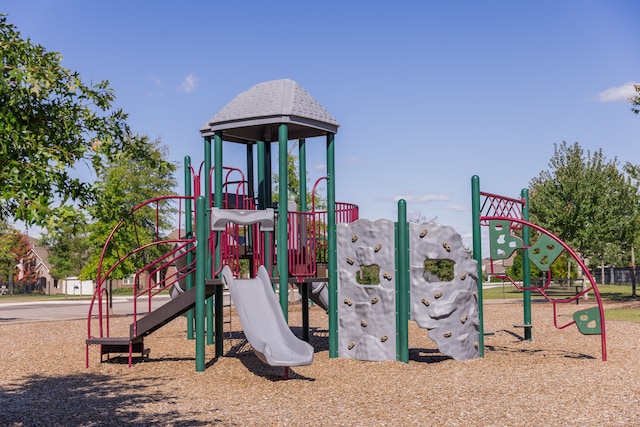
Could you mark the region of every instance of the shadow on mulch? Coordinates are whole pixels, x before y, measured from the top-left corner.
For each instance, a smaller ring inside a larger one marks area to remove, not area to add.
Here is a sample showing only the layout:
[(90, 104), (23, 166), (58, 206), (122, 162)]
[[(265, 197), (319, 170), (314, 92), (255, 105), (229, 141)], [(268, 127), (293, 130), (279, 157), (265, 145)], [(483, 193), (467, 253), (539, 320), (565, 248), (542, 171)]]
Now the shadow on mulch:
[[(214, 418), (206, 422), (191, 418), (189, 414), (181, 413), (173, 409), (164, 409), (179, 407), (180, 396), (165, 394), (152, 393), (147, 389), (163, 380), (155, 378), (145, 378), (129, 379), (126, 383), (116, 377), (99, 374), (86, 373), (54, 377), (39, 375), (32, 375), (23, 382), (15, 383), (0, 387), (0, 425), (6, 426), (17, 425), (77, 426), (84, 425), (117, 426), (144, 426), (167, 425), (176, 426), (233, 425), (232, 421)], [(143, 406), (152, 405), (156, 402), (160, 404), (155, 407), (142, 409)], [(212, 412), (215, 418), (215, 409), (207, 408), (207, 412)]]
[[(595, 357), (584, 353), (560, 350), (554, 349), (555, 350), (543, 349), (521, 348), (506, 347), (508, 346), (491, 345), (485, 342), (485, 351), (489, 351), (497, 353), (511, 354), (515, 354), (538, 355), (543, 357), (558, 358), (581, 359), (587, 359), (592, 360), (596, 359)], [(526, 338), (510, 330), (503, 329), (495, 332), (504, 332), (516, 338), (517, 342), (524, 342)]]

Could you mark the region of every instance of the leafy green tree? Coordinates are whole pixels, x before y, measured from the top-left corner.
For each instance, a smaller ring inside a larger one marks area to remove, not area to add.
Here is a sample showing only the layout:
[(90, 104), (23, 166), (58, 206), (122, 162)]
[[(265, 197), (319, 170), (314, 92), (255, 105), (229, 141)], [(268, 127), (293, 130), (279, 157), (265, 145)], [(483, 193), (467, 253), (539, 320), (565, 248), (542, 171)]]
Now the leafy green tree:
[[(32, 283), (36, 278), (34, 266), (32, 261), (33, 255), (31, 252), (33, 245), (27, 234), (23, 233), (16, 229), (10, 226), (5, 221), (0, 221), (0, 284), (8, 284), (10, 276), (14, 278), (14, 282), (25, 283)], [(18, 263), (22, 265), (23, 273), (23, 277), (19, 277)]]
[(0, 82), (0, 199), (0, 218), (21, 220), (28, 224), (51, 225), (61, 218), (73, 217), (76, 213), (75, 204), (89, 205), (96, 202), (92, 186), (93, 176), (85, 180), (73, 175), (72, 169), (82, 163), (97, 174), (102, 174), (104, 166), (124, 152), (135, 152), (143, 147), (131, 144), (125, 113), (112, 107), (115, 96), (107, 81), (87, 85), (81, 79), (79, 74), (62, 67), (60, 53), (48, 51), (43, 47), (23, 38), (17, 29), (7, 21), (6, 15), (0, 13), (0, 59), (2, 67)]
[[(159, 240), (171, 231), (171, 219), (177, 208), (168, 202), (161, 202), (133, 211), (137, 206), (153, 198), (175, 194), (176, 180), (174, 176), (177, 165), (164, 159), (168, 157), (168, 150), (157, 141), (150, 141), (147, 137), (137, 136), (135, 144), (145, 148), (146, 152), (144, 156), (122, 154), (116, 157), (100, 174), (95, 187), (97, 192), (97, 203), (88, 210), (94, 221), (89, 226), (89, 240), (92, 249), (88, 262), (82, 270), (81, 278), (95, 279), (102, 250), (115, 226), (123, 219), (123, 223), (106, 249), (105, 262), (108, 267), (114, 265), (121, 257), (137, 248)], [(167, 248), (151, 247), (127, 259), (114, 273), (113, 278), (123, 278), (131, 275), (169, 249)]]
[(635, 113), (635, 114), (639, 114), (640, 112), (640, 85), (634, 85), (637, 95), (633, 96), (629, 100), (632, 105), (631, 111)]
[(85, 215), (82, 211), (77, 216), (60, 221), (53, 227), (47, 230), (41, 239), (41, 244), (48, 249), (48, 258), (49, 262), (52, 266), (50, 273), (54, 280), (59, 280), (80, 275), (82, 269), (87, 262), (89, 254), (90, 246), (88, 238), (88, 227)]
[[(298, 157), (294, 152), (297, 145), (293, 143), (289, 150), (287, 158), (288, 188), (288, 199), (296, 201), (299, 206), (300, 195), (300, 174), (298, 166)], [(326, 200), (326, 196), (322, 193), (320, 188), (319, 193), (315, 195), (315, 208), (318, 210), (323, 210), (327, 208)], [(279, 173), (274, 173), (274, 190), (272, 194), (272, 200), (275, 202), (279, 201)], [(313, 204), (313, 194), (311, 194), (312, 188), (307, 185), (307, 194), (306, 201), (308, 209), (310, 210)], [(309, 180), (306, 176), (307, 184), (309, 184)]]
[(637, 181), (633, 176), (619, 169), (617, 159), (607, 160), (601, 150), (585, 153), (578, 143), (571, 145), (564, 143), (555, 146), (554, 154), (549, 163), (549, 170), (543, 171), (530, 182), (530, 213), (533, 221), (555, 234), (583, 256), (595, 262), (610, 263), (618, 261), (610, 255), (614, 252), (627, 254), (636, 236), (640, 215)]

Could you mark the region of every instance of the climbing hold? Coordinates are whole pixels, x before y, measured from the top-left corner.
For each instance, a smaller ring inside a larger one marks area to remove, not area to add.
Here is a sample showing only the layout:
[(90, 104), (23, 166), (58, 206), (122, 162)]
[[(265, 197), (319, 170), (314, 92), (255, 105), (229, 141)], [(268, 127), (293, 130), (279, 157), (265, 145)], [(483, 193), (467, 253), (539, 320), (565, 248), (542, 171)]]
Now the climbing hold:
[(422, 298), (421, 302), (426, 306), (428, 307), (430, 303), (429, 302), (426, 298)]
[(474, 343), (474, 347), (477, 351), (479, 348), (479, 344), (476, 340)]
[(357, 235), (353, 235), (351, 241), (352, 239), (352, 243), (354, 243), (358, 240), (358, 236)]
[(349, 298), (345, 298), (344, 300), (344, 304), (349, 305), (347, 306), (352, 306), (352, 302)]
[(361, 320), (361, 326), (363, 327), (367, 327), (367, 323), (366, 320), (362, 319), (364, 320)]
[(352, 350), (354, 348), (355, 344), (355, 342), (350, 342), (348, 345), (348, 350)]
[(379, 252), (382, 247), (382, 244), (377, 244), (374, 248), (374, 252), (377, 252), (375, 253)]
[(451, 248), (449, 244), (446, 242), (443, 243), (443, 247), (447, 252), (451, 252)]
[(351, 258), (349, 257), (348, 256), (346, 260), (349, 265), (353, 265), (355, 261)]
[(452, 332), (451, 331), (447, 331), (442, 335), (446, 338), (450, 338), (452, 336)]
[(377, 297), (375, 297), (371, 299), (371, 304), (376, 304), (379, 300), (379, 298)]
[(392, 280), (392, 276), (388, 273), (386, 271), (383, 275), (383, 276), (386, 280), (390, 281)]
[(423, 238), (427, 235), (428, 231), (429, 230), (425, 229), (421, 231), (419, 236), (421, 237), (419, 238)]
[(461, 280), (465, 280), (467, 276), (466, 272), (463, 272), (460, 278)]
[(437, 299), (441, 298), (443, 295), (443, 293), (441, 292), (437, 292), (434, 294), (434, 298)]
[(465, 314), (461, 316), (460, 320), (463, 324), (467, 321), (468, 317), (468, 314), (465, 313)]
[(381, 342), (386, 342), (388, 340), (388, 336), (386, 335), (385, 335), (381, 337)]

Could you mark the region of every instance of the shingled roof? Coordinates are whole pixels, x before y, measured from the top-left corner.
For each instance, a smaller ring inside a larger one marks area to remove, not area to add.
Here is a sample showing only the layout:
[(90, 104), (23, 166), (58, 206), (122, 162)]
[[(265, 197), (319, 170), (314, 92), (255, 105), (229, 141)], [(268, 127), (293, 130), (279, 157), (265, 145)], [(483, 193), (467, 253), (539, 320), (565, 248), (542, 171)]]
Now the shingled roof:
[(238, 95), (207, 122), (200, 130), (202, 137), (212, 136), (216, 131), (223, 131), (223, 140), (232, 142), (249, 143), (260, 141), (270, 142), (278, 140), (278, 124), (288, 124), (288, 140), (315, 137), (337, 132), (339, 124), (315, 99), (298, 84), (294, 81), (289, 79), (281, 79), (261, 83)]

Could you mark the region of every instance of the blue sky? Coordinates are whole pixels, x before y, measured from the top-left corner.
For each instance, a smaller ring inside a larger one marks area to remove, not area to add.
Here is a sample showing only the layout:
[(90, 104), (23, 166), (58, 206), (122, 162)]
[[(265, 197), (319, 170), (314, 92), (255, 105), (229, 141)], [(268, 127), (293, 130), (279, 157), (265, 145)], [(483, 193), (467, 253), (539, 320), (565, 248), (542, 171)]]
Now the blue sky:
[[(164, 2), (134, 1), (4, 0), (1, 10), (25, 37), (63, 55), (63, 66), (80, 72), (84, 81), (108, 80), (116, 92), (118, 106), (128, 112), (133, 130), (161, 140), (170, 149), (171, 159), (181, 163), (187, 154), (198, 164), (204, 152), (199, 128), (238, 94), (258, 83), (285, 77), (296, 81), (333, 115), (341, 126), (336, 136), (337, 200), (359, 204), (361, 217), (396, 219), (397, 198), (407, 199), (410, 217), (422, 216), (456, 228), (470, 246), (471, 218), (471, 175), (479, 174), (482, 190), (515, 198), (548, 164), (556, 143), (577, 141), (586, 150), (602, 149), (607, 158), (639, 164), (640, 117), (630, 113), (631, 84), (640, 81), (640, 24), (640, 3), (635, 0), (449, 1), (198, 1)], [(311, 182), (324, 174), (324, 139), (308, 141), (309, 171)], [(244, 157), (244, 147), (229, 144), (225, 149), (225, 163), (240, 167)]]

